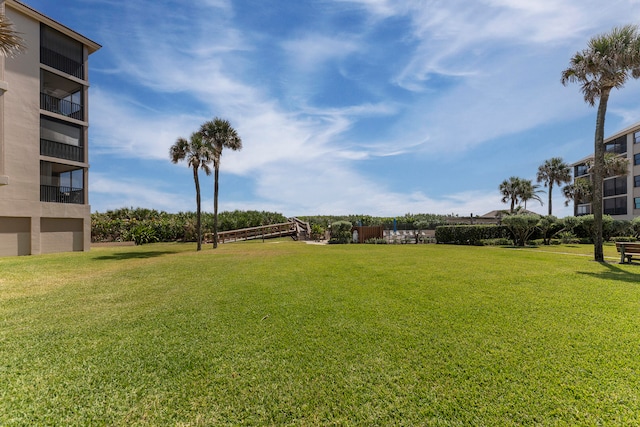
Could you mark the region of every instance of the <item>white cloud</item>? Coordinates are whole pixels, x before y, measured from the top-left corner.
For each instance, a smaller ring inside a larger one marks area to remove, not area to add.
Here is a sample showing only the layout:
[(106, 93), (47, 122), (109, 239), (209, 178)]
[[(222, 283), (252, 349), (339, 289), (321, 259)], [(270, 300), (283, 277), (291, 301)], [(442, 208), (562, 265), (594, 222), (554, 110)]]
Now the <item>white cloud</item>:
[[(127, 94), (127, 87), (108, 92), (98, 84), (91, 89), (92, 156), (108, 153), (144, 159), (168, 159), (168, 149), (178, 136), (187, 136), (212, 114), (230, 119), (244, 140), (242, 153), (223, 153), (223, 170), (254, 181), (259, 202), (225, 201), (230, 206), (272, 206), (291, 213), (345, 213), (358, 211), (389, 216), (402, 211), (468, 214), (482, 214), (501, 206), (496, 189), (455, 190), (447, 197), (390, 189), (356, 171), (358, 162), (375, 157), (414, 153), (416, 157), (435, 154), (456, 156), (487, 141), (586, 114), (578, 87), (562, 88), (558, 79), (571, 54), (584, 45), (590, 33), (639, 12), (621, 12), (613, 6), (604, 8), (597, 2), (498, 0), (437, 2), (433, 1), (335, 0), (344, 7), (348, 3), (367, 9), (375, 18), (372, 25), (381, 25), (389, 17), (406, 19), (412, 25), (396, 37), (412, 50), (391, 67), (377, 84), (386, 86), (364, 101), (347, 104), (318, 103), (314, 97), (328, 89), (315, 79), (326, 67), (341, 71), (345, 62), (370, 54), (377, 48), (369, 34), (348, 33), (349, 28), (341, 28), (331, 37), (313, 27), (296, 30), (296, 37), (283, 40), (261, 33), (259, 27), (245, 32), (234, 19), (233, 3), (221, 0), (207, 0), (184, 16), (168, 17), (152, 12), (143, 21), (135, 19), (145, 7), (156, 10), (149, 1), (126, 5), (125, 24), (130, 32), (125, 38), (105, 35), (116, 65), (110, 72), (152, 93), (152, 102)], [(364, 118), (386, 120), (386, 132), (355, 140), (352, 131)], [(281, 61), (277, 67), (257, 70), (263, 45), (272, 44), (283, 58), (275, 56), (269, 61)], [(165, 191), (155, 190), (153, 203), (172, 211), (180, 201)], [(612, 106), (611, 112), (628, 121), (640, 113), (633, 105)], [(98, 176), (90, 191), (106, 195), (111, 185), (123, 184)], [(376, 94), (398, 90), (391, 82), (407, 90), (399, 98), (384, 102)], [(363, 66), (382, 68), (390, 64), (372, 62)], [(195, 106), (191, 111), (179, 106), (184, 100)], [(584, 13), (587, 9), (602, 8), (602, 13)], [(280, 86), (270, 83), (278, 79), (286, 83)]]

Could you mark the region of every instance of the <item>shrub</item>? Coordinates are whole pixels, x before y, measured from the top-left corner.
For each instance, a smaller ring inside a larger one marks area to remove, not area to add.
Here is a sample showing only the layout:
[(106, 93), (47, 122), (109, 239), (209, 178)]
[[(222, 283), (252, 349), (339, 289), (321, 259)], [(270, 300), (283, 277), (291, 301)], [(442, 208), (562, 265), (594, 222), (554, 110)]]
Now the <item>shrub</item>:
[(382, 238), (370, 238), (365, 241), (366, 244), (386, 244), (388, 243), (386, 239)]
[(617, 237), (612, 237), (610, 240), (613, 242), (636, 242), (637, 240), (638, 239), (634, 236), (615, 236)]
[[(595, 224), (594, 215), (591, 214), (578, 217), (578, 224), (575, 228), (575, 232), (578, 237), (585, 239), (592, 244), (595, 233)], [(603, 227), (603, 236), (604, 240), (608, 240), (613, 235), (613, 227), (614, 219), (609, 215), (603, 215), (602, 223)]]
[(319, 224), (312, 224), (311, 227), (311, 238), (314, 240), (323, 240), (325, 235), (325, 227)]
[(526, 242), (533, 236), (541, 216), (533, 214), (517, 214), (515, 215), (508, 215), (502, 218), (503, 224), (508, 227), (512, 234), (513, 235), (514, 245), (519, 246), (525, 246)]
[(156, 233), (156, 229), (147, 222), (143, 222), (135, 226), (131, 232), (131, 236), (136, 245), (139, 245), (157, 242), (160, 240)]
[(512, 244), (511, 240), (507, 238), (496, 238), (494, 239), (485, 239), (480, 242), (484, 245), (491, 246), (508, 246)]
[(437, 226), (435, 233), (436, 243), (444, 243), (470, 245), (480, 245), (483, 240), (505, 238), (509, 236), (507, 227), (491, 225), (455, 225), (451, 226)]
[(329, 243), (345, 244), (350, 242), (352, 238), (351, 232), (352, 226), (351, 222), (345, 221), (337, 221), (331, 224), (331, 237)]

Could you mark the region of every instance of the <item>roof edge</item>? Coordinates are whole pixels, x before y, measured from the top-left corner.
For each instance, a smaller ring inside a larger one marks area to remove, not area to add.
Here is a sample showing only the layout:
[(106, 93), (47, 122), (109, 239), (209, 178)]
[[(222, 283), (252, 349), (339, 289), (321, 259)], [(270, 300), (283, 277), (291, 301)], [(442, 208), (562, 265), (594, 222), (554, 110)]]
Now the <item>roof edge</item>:
[(96, 42), (86, 37), (74, 30), (49, 17), (18, 0), (4, 0), (5, 5), (28, 16), (53, 28), (68, 36), (73, 38), (81, 42), (88, 48), (89, 54), (91, 54), (100, 49), (102, 46)]

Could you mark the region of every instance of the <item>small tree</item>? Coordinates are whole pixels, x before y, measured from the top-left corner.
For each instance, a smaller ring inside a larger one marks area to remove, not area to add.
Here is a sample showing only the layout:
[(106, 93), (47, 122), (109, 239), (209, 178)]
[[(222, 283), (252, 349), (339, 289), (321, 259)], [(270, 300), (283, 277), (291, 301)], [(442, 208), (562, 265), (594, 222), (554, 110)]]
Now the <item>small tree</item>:
[(537, 226), (541, 233), (543, 237), (543, 241), (545, 245), (549, 245), (552, 238), (558, 233), (563, 230), (563, 225), (555, 216), (551, 215), (542, 216), (538, 222)]
[(345, 221), (336, 221), (331, 224), (331, 234), (330, 243), (342, 243), (340, 244), (349, 243), (352, 237), (351, 234), (352, 226), (351, 222)]
[(537, 225), (540, 219), (540, 216), (535, 214), (520, 214), (516, 215), (508, 215), (502, 218), (502, 224), (506, 226), (512, 233), (515, 246), (525, 246), (526, 243), (536, 230)]

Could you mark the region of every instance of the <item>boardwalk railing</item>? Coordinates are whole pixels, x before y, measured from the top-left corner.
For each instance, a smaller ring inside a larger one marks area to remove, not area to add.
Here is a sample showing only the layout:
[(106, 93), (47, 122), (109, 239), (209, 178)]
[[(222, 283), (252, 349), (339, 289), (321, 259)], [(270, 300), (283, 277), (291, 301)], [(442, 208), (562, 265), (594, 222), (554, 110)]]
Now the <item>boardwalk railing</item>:
[[(258, 239), (265, 239), (290, 236), (295, 239), (307, 239), (310, 234), (310, 229), (309, 224), (301, 221), (296, 218), (291, 218), (290, 222), (284, 223), (267, 225), (220, 232), (218, 234), (218, 242), (222, 243)], [(205, 236), (205, 240), (210, 241), (214, 240), (212, 234), (209, 233)]]

